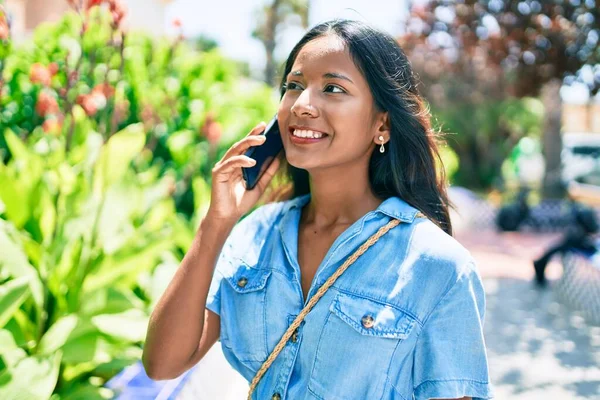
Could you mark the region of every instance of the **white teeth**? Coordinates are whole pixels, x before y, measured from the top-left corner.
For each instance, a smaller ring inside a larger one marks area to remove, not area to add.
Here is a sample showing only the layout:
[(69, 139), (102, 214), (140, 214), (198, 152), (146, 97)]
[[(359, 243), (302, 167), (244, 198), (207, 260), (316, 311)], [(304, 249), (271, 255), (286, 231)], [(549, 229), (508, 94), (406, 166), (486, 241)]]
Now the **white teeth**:
[(293, 135), (298, 137), (309, 138), (320, 138), (324, 136), (324, 134), (322, 133), (309, 130), (301, 130), (297, 129), (293, 131)]

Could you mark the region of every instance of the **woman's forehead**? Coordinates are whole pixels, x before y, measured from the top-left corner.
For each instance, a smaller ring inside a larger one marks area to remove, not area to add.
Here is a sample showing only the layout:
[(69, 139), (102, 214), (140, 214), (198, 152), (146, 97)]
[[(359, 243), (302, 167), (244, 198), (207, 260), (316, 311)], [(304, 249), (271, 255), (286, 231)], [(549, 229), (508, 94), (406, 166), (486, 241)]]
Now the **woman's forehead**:
[(349, 52), (343, 41), (335, 35), (326, 35), (315, 39), (305, 44), (298, 54), (296, 59), (292, 68), (292, 72), (300, 70), (304, 74), (305, 70), (330, 69), (343, 70), (348, 73), (359, 71), (354, 64)]

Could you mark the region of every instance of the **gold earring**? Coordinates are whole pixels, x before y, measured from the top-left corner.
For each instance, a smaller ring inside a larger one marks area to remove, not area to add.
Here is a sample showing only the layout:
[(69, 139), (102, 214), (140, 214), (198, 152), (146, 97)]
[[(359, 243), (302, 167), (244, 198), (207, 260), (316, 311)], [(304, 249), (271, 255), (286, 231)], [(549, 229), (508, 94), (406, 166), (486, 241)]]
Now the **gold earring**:
[(381, 141), (380, 153), (384, 153), (385, 151), (384, 144), (383, 142), (384, 138), (383, 136), (379, 136), (379, 140)]

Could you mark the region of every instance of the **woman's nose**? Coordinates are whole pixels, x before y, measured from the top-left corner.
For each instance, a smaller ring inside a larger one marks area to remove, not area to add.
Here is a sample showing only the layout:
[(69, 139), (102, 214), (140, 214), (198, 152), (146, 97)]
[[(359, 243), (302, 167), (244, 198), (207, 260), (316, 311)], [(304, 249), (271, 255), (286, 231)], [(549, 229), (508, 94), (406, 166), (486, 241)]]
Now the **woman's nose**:
[(316, 107), (311, 103), (311, 100), (307, 90), (304, 90), (291, 108), (292, 113), (297, 117), (304, 116), (309, 116), (314, 117), (318, 116), (318, 111)]

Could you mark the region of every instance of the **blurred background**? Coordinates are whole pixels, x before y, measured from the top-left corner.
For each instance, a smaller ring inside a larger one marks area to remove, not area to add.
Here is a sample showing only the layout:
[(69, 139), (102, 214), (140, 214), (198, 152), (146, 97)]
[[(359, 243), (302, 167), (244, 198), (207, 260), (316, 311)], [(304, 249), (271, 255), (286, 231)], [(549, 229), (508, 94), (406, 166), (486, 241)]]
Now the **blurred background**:
[[(261, 120), (268, 121), (277, 108), (279, 75), (288, 52), (310, 26), (337, 17), (364, 20), (396, 37), (410, 59), (439, 130), (444, 133), (443, 157), (455, 208), (452, 213), (455, 236), (475, 256), (487, 293), (485, 332), (492, 381), (498, 399), (600, 399), (600, 258), (596, 253), (600, 191), (600, 0), (567, 0), (414, 1), (404, 0), (225, 0), (218, 2), (189, 0), (0, 0), (0, 399), (243, 399), (247, 385), (224, 361), (218, 344), (195, 368), (173, 381), (151, 382), (139, 364), (149, 314), (183, 258), (210, 200), (210, 169), (229, 147)], [(544, 277), (535, 273), (533, 260), (549, 261)], [(287, 182), (282, 175), (273, 181), (273, 190)]]

